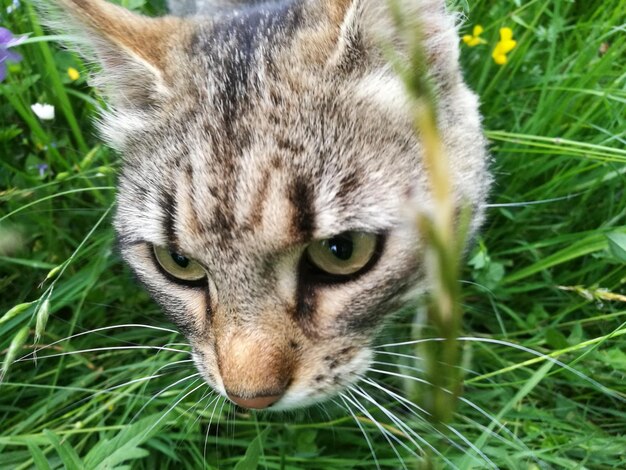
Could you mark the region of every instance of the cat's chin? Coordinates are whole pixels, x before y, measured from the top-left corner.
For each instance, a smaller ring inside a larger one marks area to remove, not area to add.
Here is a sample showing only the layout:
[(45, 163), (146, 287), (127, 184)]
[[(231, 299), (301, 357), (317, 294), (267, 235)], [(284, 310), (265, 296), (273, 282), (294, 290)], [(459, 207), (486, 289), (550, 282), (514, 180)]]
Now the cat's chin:
[[(332, 400), (361, 379), (369, 369), (374, 353), (368, 348), (363, 348), (348, 361), (339, 367), (321, 383), (318, 379), (323, 371), (315, 370), (310, 368), (296, 371), (290, 384), (282, 396), (270, 406), (261, 409), (265, 411), (276, 412), (290, 411), (305, 408)], [(210, 372), (213, 368), (209, 366), (202, 360), (200, 355), (194, 354), (194, 361), (200, 373), (206, 382), (218, 393), (232, 402), (227, 393), (218, 372)]]

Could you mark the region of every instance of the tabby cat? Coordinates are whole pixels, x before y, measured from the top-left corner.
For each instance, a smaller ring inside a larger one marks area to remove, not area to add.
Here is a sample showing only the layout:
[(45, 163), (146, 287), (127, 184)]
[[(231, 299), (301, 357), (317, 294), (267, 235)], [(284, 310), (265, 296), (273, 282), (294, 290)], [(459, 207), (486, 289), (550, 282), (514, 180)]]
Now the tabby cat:
[[(403, 50), (385, 0), (297, 0), (208, 3), (199, 7), (198, 16), (151, 18), (141, 16), (101, 0), (52, 0), (52, 25), (78, 39), (75, 47), (89, 60), (99, 63), (94, 82), (109, 102), (100, 126), (106, 141), (123, 155), (115, 221), (121, 252), (137, 276), (189, 340), (198, 371), (216, 391), (244, 408), (283, 410), (307, 406), (333, 397), (365, 372), (372, 357), (371, 345), (385, 320), (425, 285), (422, 264), (423, 243), (407, 217), (408, 208), (432, 209), (420, 140), (414, 129), (412, 109), (403, 86), (389, 62), (385, 44)], [(472, 231), (480, 225), (490, 180), (476, 97), (465, 87), (459, 67), (455, 17), (447, 12), (444, 0), (401, 0), (401, 9), (422, 24), (426, 65), (437, 91), (438, 122), (451, 163), (455, 202), (473, 206)]]

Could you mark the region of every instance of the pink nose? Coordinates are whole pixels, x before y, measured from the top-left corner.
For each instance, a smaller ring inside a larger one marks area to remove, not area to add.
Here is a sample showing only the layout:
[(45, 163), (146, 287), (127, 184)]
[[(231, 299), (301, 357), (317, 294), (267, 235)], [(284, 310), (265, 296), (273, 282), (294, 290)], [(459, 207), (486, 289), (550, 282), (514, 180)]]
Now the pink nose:
[(263, 409), (267, 408), (280, 399), (282, 395), (262, 396), (251, 398), (243, 398), (227, 393), (230, 400), (242, 407), (250, 409)]

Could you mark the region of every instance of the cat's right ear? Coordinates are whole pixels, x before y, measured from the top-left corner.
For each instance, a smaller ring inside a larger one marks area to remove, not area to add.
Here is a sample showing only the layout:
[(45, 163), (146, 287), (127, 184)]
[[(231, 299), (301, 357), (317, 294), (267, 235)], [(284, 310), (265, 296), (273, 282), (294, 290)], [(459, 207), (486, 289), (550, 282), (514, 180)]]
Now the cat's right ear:
[(176, 54), (176, 49), (181, 47), (188, 27), (185, 20), (171, 17), (157, 18), (144, 17), (102, 0), (40, 0), (47, 24), (57, 31), (68, 34), (71, 38), (70, 48), (77, 50), (89, 62), (96, 62), (100, 70), (95, 73), (95, 84), (108, 99), (116, 110), (145, 109), (156, 106), (169, 95), (170, 83), (175, 72), (172, 59)]
[(384, 53), (385, 48), (394, 50), (400, 54), (406, 54), (411, 43), (415, 41), (415, 36), (408, 38), (401, 31), (394, 16), (399, 15), (409, 24), (419, 28), (425, 57), (430, 73), (439, 77), (439, 81), (458, 80), (458, 38), (455, 24), (456, 16), (446, 11), (446, 0), (311, 0), (315, 13), (323, 26), (322, 31), (327, 34), (319, 35), (317, 47), (313, 48), (307, 43), (310, 49), (328, 51), (328, 41), (331, 46), (326, 58), (328, 64), (335, 69), (348, 71), (360, 67), (372, 68), (378, 66), (384, 68), (388, 66), (388, 54)]

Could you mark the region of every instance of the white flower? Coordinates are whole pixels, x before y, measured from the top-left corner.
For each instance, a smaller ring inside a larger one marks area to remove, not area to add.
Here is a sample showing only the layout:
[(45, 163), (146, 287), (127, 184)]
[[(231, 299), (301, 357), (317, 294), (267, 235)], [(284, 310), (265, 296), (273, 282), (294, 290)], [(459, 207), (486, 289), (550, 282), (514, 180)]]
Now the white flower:
[(36, 103), (31, 106), (32, 111), (36, 114), (39, 119), (44, 120), (53, 120), (55, 116), (55, 109), (53, 105), (47, 104)]

